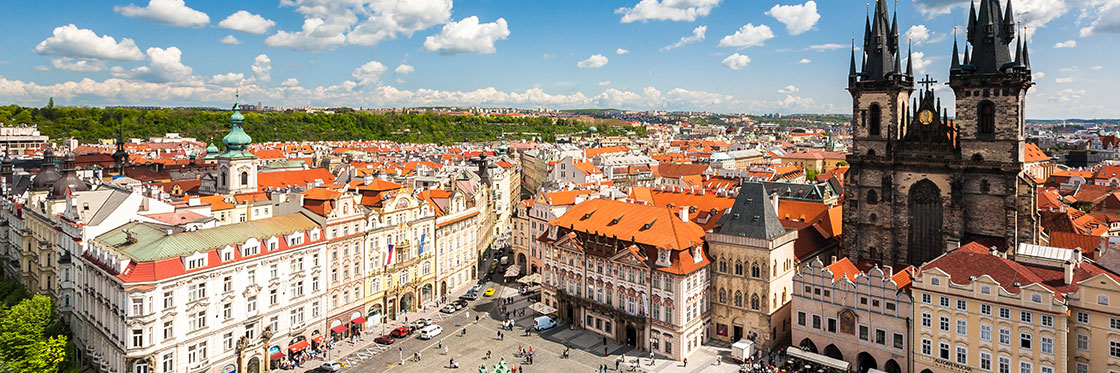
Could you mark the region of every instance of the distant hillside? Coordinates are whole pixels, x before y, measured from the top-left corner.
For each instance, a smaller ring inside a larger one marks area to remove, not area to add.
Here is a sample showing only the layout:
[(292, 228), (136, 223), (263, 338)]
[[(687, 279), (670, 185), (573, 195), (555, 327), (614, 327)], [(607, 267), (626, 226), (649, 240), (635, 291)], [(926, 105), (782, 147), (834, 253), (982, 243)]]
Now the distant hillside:
[[(579, 133), (587, 130), (592, 124), (578, 121), (545, 117), (495, 117), (457, 116), (437, 114), (404, 114), (362, 113), (311, 114), (300, 112), (244, 112), (246, 130), (255, 141), (384, 140), (418, 143), (450, 143), (495, 140), (503, 136), (507, 139), (515, 139), (539, 137), (545, 141), (553, 141), (557, 134)], [(37, 124), (40, 131), (53, 139), (74, 138), (84, 142), (93, 142), (100, 139), (117, 137), (118, 126), (123, 126), (124, 136), (143, 138), (177, 132), (186, 137), (194, 137), (207, 142), (218, 143), (229, 130), (229, 112), (194, 109), (153, 109), (66, 107), (29, 108), (10, 105), (0, 107), (0, 121), (6, 125)], [(644, 129), (625, 126), (605, 126), (601, 123), (595, 123), (602, 135), (623, 135), (628, 131), (644, 134)]]

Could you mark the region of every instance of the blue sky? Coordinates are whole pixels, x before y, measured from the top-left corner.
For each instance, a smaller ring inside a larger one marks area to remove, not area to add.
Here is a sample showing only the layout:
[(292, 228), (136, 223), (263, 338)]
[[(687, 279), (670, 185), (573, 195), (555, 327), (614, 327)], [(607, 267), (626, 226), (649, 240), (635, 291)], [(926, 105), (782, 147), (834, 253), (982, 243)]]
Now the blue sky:
[[(383, 107), (445, 105), (568, 108), (600, 107), (757, 113), (848, 112), (851, 102), (845, 88), (851, 36), (862, 37), (865, 1), (558, 0), (284, 0), (278, 1), (128, 0), (98, 1), (7, 2), (0, 59), (0, 102), (42, 106), (51, 95), (59, 105), (229, 105), (237, 88), (245, 101), (269, 105)], [(1120, 40), (1120, 0), (1012, 0), (1020, 19), (1028, 26), (1036, 85), (1029, 97), (1028, 118), (1120, 117), (1120, 106), (1111, 99), (1120, 80), (1116, 46)], [(968, 0), (901, 0), (897, 4), (902, 40), (913, 37), (916, 69), (944, 81), (949, 66), (954, 26), (965, 24)]]

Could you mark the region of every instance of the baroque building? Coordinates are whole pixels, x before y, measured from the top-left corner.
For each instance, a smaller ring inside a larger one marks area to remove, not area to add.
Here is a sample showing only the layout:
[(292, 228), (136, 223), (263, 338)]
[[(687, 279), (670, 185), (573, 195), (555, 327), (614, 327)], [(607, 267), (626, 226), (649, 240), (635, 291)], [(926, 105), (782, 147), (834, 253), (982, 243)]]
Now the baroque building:
[[(955, 43), (949, 84), (955, 95), (956, 116), (952, 121), (935, 97), (931, 79), (915, 82), (910, 62), (902, 70), (897, 19), (889, 20), (886, 1), (877, 1), (873, 18), (866, 21), (862, 68), (857, 72), (855, 51), (851, 57), (848, 89), (853, 98), (853, 141), (843, 222), (854, 234), (844, 235), (844, 246), (849, 257), (868, 258), (887, 263), (906, 263), (919, 265), (965, 243), (978, 240), (1011, 249), (1020, 243), (1036, 243), (1042, 240), (1036, 208), (1037, 183), (1025, 170), (1024, 100), (1027, 91), (1033, 84), (1026, 45), (1020, 41), (1013, 57), (1008, 46), (1015, 39), (1016, 27), (1010, 2), (1004, 12), (997, 0), (984, 0), (971, 11), (963, 63), (959, 60)], [(925, 85), (917, 100), (911, 101), (915, 83)]]

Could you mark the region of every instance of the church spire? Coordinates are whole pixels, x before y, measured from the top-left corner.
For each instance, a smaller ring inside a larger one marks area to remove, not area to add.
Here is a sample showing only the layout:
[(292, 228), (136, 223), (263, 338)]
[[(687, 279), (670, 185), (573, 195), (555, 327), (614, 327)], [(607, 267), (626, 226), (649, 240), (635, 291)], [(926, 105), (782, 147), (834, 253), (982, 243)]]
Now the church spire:
[(951, 71), (960, 71), (961, 67), (959, 52), (956, 31), (956, 27), (954, 27), (954, 41), (952, 54)]
[(856, 68), (855, 55), (854, 36), (851, 42), (852, 43), (851, 52), (850, 66), (849, 71), (849, 78), (855, 78), (858, 74)]
[(914, 76), (913, 71), (913, 63), (912, 44), (912, 40), (908, 40), (908, 53), (906, 75), (912, 77)]
[(996, 74), (1004, 72), (1005, 68), (1012, 66), (1013, 62), (1009, 45), (1015, 37), (1015, 25), (1007, 23), (1014, 21), (1006, 18), (1001, 9), (999, 0), (981, 0), (977, 17), (969, 31), (968, 40), (972, 47), (971, 63), (975, 68), (975, 73), (986, 74)]
[(898, 51), (896, 37), (892, 32), (892, 27), (889, 22), (886, 0), (876, 0), (875, 10), (867, 30), (864, 43), (867, 61), (864, 65), (862, 80), (887, 80), (891, 73), (900, 73), (899, 69), (895, 68), (898, 64), (896, 60)]
[(966, 65), (971, 65), (971, 58), (970, 47), (967, 43), (965, 48), (964, 55), (964, 59), (963, 64)]
[(1029, 56), (1029, 49), (1027, 40), (1025, 40), (1026, 30), (1024, 30), (1023, 35), (1024, 36), (1022, 57), (1023, 59), (1023, 65), (1027, 70), (1031, 70), (1031, 66)]

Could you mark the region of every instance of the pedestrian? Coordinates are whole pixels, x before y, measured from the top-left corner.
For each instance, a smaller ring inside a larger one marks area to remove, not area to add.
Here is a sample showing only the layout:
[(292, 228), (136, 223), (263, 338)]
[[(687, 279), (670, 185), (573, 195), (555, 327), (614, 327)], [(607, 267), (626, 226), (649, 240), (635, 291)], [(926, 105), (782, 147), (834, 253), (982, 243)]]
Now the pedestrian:
[(489, 360), (491, 356), (491, 351), (489, 350), (487, 350), (486, 355), (486, 360)]
[(605, 346), (607, 344), (607, 340), (605, 336), (603, 336), (602, 338), (602, 342)]
[(604, 346), (604, 356), (608, 356), (608, 350), (607, 346)]
[(497, 331), (497, 335), (500, 340), (501, 336), (501, 331), (499, 331), (501, 330)]
[(616, 360), (615, 361), (615, 370), (617, 371), (619, 367), (620, 363), (622, 359), (621, 358)]
[(469, 310), (467, 310), (465, 314), (467, 319), (469, 320), (469, 316), (470, 316)]
[[(476, 322), (480, 321), (479, 320), (479, 316), (477, 314), (476, 316)], [(469, 319), (469, 315), (468, 313), (468, 317)]]
[(442, 338), (439, 342), (438, 340), (438, 343), (437, 348), (442, 348)]
[(686, 367), (687, 367), (687, 358), (683, 358), (683, 366)]
[(444, 354), (447, 355), (448, 353), (448, 347), (446, 346), (444, 346), (443, 349)]
[(450, 358), (449, 362), (449, 366), (447, 367), (452, 368), (454, 367), (454, 359), (452, 358)]

